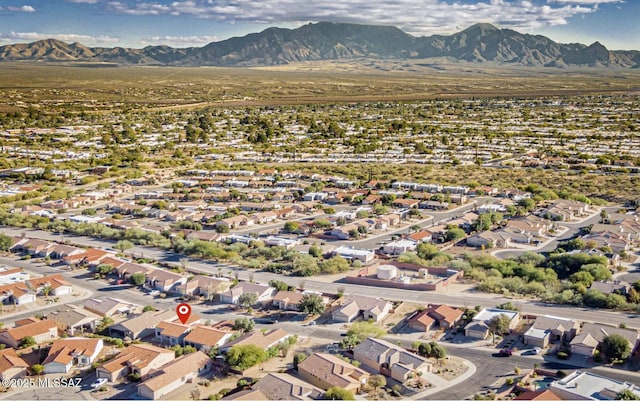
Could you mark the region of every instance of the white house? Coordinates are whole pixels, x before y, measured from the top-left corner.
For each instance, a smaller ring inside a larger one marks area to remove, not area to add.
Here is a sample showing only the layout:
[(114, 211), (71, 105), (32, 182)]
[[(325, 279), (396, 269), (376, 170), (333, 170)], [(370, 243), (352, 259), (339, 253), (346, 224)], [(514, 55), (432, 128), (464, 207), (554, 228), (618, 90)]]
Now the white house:
[(44, 373), (67, 373), (75, 366), (80, 368), (89, 367), (96, 359), (103, 347), (103, 340), (94, 338), (67, 338), (54, 341), (44, 362)]

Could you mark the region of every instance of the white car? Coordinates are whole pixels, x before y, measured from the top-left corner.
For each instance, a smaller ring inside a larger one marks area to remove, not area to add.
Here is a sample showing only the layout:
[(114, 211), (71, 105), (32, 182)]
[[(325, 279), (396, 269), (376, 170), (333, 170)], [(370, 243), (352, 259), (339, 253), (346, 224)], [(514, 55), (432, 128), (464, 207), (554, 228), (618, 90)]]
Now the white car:
[(542, 348), (538, 347), (535, 347), (533, 350), (534, 354), (538, 355), (538, 354), (542, 353)]
[(91, 385), (92, 388), (98, 388), (107, 383), (109, 381), (105, 378), (99, 378), (95, 380)]
[(160, 294), (160, 291), (158, 290), (153, 290), (149, 292), (149, 295), (152, 296), (156, 296)]

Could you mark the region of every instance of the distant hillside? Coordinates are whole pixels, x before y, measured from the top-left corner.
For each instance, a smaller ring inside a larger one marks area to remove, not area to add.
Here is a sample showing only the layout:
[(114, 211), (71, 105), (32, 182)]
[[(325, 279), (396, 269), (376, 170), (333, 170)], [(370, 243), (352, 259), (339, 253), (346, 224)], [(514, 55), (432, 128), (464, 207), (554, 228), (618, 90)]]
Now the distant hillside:
[(101, 62), (144, 65), (205, 66), (261, 66), (278, 65), (301, 61), (353, 59), (402, 59), (442, 57), (467, 62), (493, 62), (538, 67), (546, 66), (555, 67), (579, 66), (596, 67), (640, 68), (640, 51), (610, 51), (597, 41), (589, 46), (582, 44), (560, 44), (544, 36), (524, 34), (508, 29), (499, 29), (489, 24), (477, 24), (450, 36), (437, 35), (426, 37), (414, 37), (394, 27), (321, 22), (302, 26), (296, 29), (269, 28), (261, 32), (211, 43), (201, 48), (174, 48), (167, 46), (149, 46), (141, 49), (88, 47), (78, 43), (69, 44), (53, 39), (43, 40), (27, 44), (14, 44), (0, 47), (0, 61), (77, 62)]

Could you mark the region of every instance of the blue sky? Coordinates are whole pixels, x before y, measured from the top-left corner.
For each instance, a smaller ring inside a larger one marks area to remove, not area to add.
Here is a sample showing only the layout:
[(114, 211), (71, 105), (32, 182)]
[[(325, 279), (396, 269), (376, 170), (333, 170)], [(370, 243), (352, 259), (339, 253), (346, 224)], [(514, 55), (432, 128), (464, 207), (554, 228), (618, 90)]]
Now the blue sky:
[(0, 44), (29, 42), (46, 38), (54, 38), (69, 42), (79, 42), (89, 46), (118, 46), (139, 48), (149, 45), (167, 44), (173, 47), (203, 46), (207, 43), (260, 31), (272, 26), (294, 28), (309, 22), (328, 21), (394, 25), (413, 35), (451, 34), (478, 22), (489, 22), (503, 28), (509, 28), (528, 33), (545, 35), (559, 42), (577, 42), (589, 44), (597, 40), (610, 49), (640, 49), (640, 0), (333, 0), (329, 1), (285, 0), (25, 0), (0, 0)]

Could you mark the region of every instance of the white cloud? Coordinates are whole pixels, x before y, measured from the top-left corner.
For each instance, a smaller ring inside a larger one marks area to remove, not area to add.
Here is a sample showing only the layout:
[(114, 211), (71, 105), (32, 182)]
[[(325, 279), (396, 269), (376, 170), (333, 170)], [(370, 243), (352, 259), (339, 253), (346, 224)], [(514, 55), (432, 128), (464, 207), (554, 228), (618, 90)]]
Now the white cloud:
[(626, 1), (624, 0), (547, 0), (548, 3), (574, 4), (585, 5), (592, 5), (596, 6), (600, 4), (615, 3), (623, 3)]
[(421, 35), (454, 33), (477, 22), (489, 22), (505, 27), (526, 31), (532, 31), (546, 26), (567, 24), (570, 17), (595, 12), (599, 3), (618, 2), (620, 0), (547, 0), (546, 4), (529, 0), (478, 0), (473, 3), (466, 3), (450, 0), (346, 0), (326, 2), (318, 1), (283, 0), (178, 0), (170, 2), (155, 0), (146, 0), (130, 3), (124, 1), (108, 1), (108, 6), (112, 11), (133, 15), (183, 15), (231, 23), (239, 22), (271, 24), (300, 24), (312, 21), (332, 21), (394, 25), (412, 34)]
[(213, 36), (153, 36), (139, 40), (140, 44), (145, 45), (166, 45), (174, 47), (199, 46), (220, 40), (220, 38)]
[(66, 0), (69, 2), (73, 3), (90, 4), (96, 4), (100, 2), (102, 0)]
[(31, 13), (36, 11), (35, 8), (29, 5), (24, 5), (19, 7), (13, 6), (9, 6), (5, 8), (9, 11), (16, 12), (24, 12)]
[(26, 41), (30, 42), (47, 39), (57, 39), (62, 41), (71, 43), (74, 42), (80, 42), (85, 45), (91, 46), (96, 45), (107, 45), (116, 43), (120, 43), (118, 38), (106, 36), (93, 36), (78, 34), (51, 34), (35, 32), (9, 32), (7, 33), (0, 33), (0, 42), (10, 43), (14, 43), (17, 41)]

